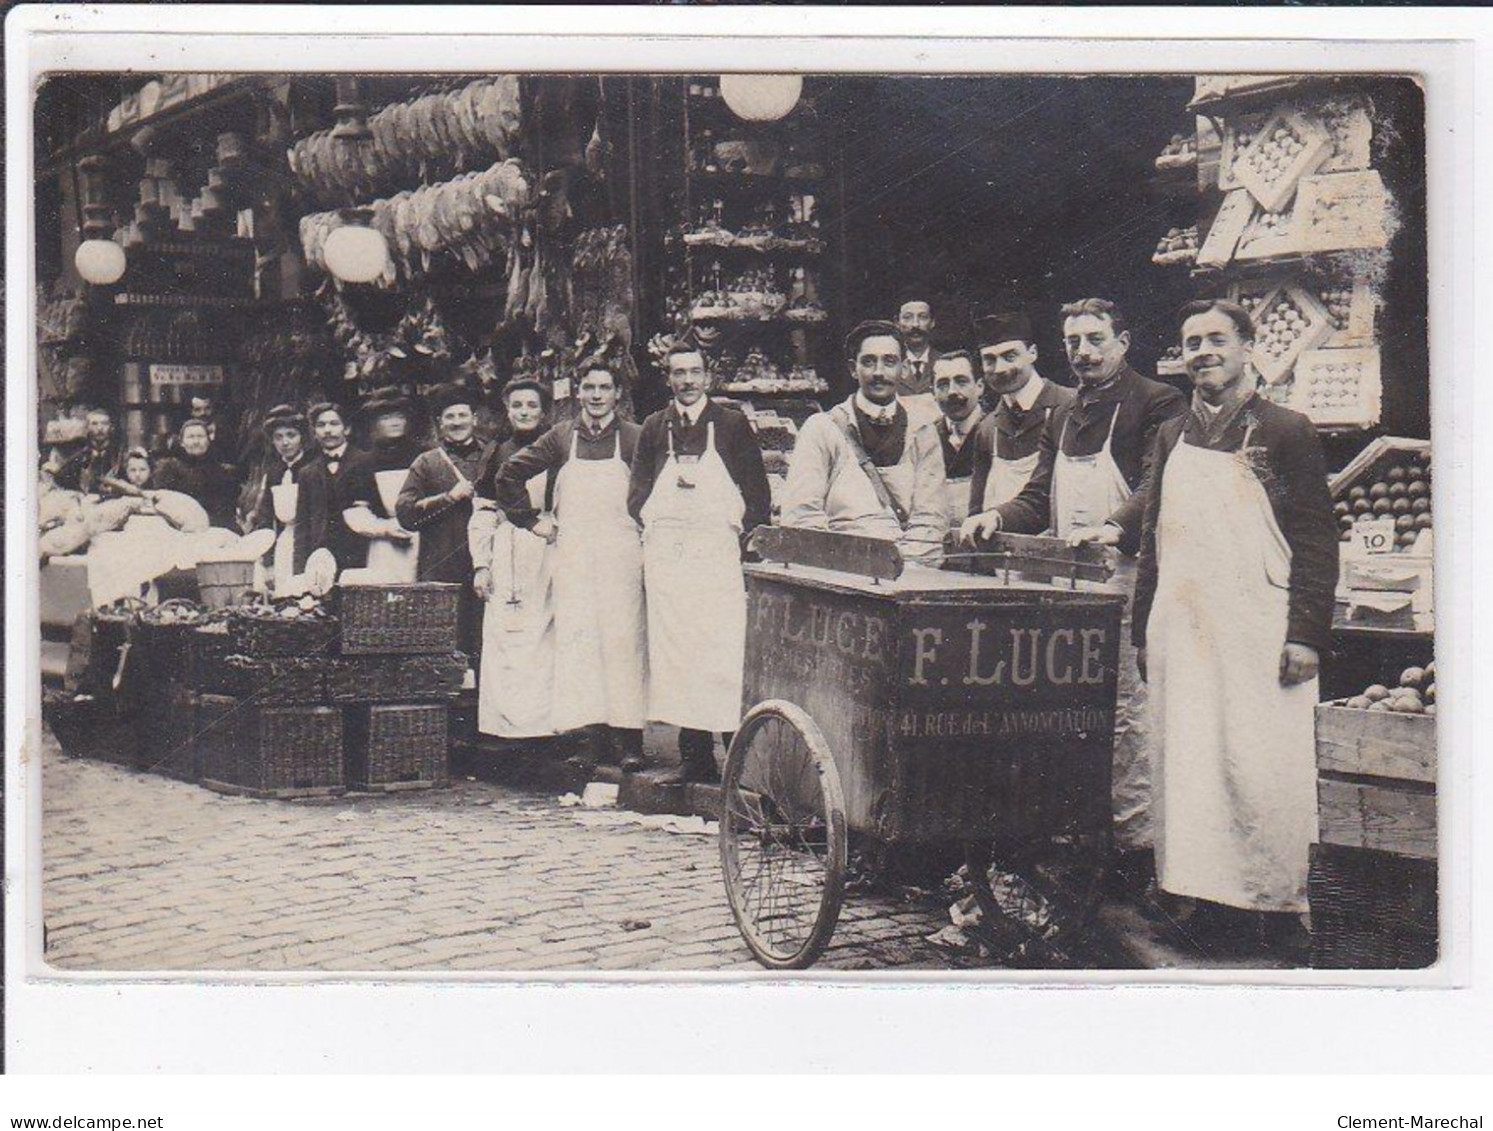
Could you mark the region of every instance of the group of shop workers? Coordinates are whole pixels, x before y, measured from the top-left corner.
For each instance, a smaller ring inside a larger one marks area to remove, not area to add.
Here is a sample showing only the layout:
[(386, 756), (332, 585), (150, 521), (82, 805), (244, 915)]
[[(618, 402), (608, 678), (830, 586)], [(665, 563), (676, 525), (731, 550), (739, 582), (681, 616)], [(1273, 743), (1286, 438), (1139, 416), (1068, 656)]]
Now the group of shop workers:
[[(1121, 883), (1198, 900), (1190, 929), (1289, 937), (1305, 904), (1308, 847), (1315, 835), (1313, 718), (1319, 657), (1328, 644), (1339, 547), (1319, 441), (1307, 418), (1256, 396), (1249, 313), (1223, 300), (1189, 304), (1177, 325), (1193, 398), (1128, 366), (1129, 330), (1115, 303), (1093, 297), (1062, 307), (1062, 337), (1075, 388), (1041, 377), (1032, 321), (1019, 311), (979, 318), (973, 350), (934, 351), (929, 305), (908, 302), (895, 321), (863, 322), (845, 340), (856, 392), (803, 424), (791, 457), (779, 520), (782, 526), (846, 532), (895, 542), (910, 562), (937, 566), (949, 534), (977, 546), (1003, 531), (1115, 546), (1132, 647), (1122, 645), (1113, 774), (1114, 829)], [(771, 497), (760, 450), (745, 415), (710, 398), (706, 357), (686, 339), (665, 357), (672, 402), (639, 425), (619, 418), (617, 375), (600, 363), (577, 375), (578, 414), (546, 429), (549, 391), (535, 380), (514, 380), (502, 395), (511, 436), (485, 452), (474, 437), (474, 394), (450, 385), (432, 398), (439, 445), (422, 453), (407, 436), (412, 406), (398, 393), (380, 394), (362, 408), (373, 437), (369, 451), (349, 446), (348, 419), (336, 405), (272, 409), (263, 425), (273, 451), (254, 521), (277, 529), (276, 573), (300, 571), (314, 548), (330, 548), (342, 571), (366, 569), (380, 578), (463, 583), (462, 648), (479, 655), (479, 730), (511, 740), (580, 733), (587, 758), (642, 769), (645, 721), (677, 725), (683, 781), (718, 781), (715, 735), (728, 744), (741, 716), (746, 619), (742, 561), (746, 534), (770, 521)], [(89, 418), (89, 446), (64, 471), (86, 480), (119, 463), (108, 429)], [(188, 420), (172, 459), (197, 469), (206, 428)]]

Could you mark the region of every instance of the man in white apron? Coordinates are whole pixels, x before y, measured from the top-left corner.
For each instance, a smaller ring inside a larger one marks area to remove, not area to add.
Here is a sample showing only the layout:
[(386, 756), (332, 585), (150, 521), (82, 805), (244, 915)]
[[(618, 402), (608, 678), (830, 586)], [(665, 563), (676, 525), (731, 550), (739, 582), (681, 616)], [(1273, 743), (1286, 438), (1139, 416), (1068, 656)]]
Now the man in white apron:
[[(1136, 583), (1134, 553), (1139, 544), (1143, 497), (1136, 494), (1146, 479), (1157, 431), (1164, 422), (1185, 412), (1187, 402), (1177, 390), (1137, 374), (1125, 361), (1131, 340), (1122, 314), (1112, 301), (1086, 298), (1062, 307), (1064, 340), (1070, 367), (1080, 383), (1074, 401), (1051, 412), (1042, 433), (1037, 464), (1024, 488), (1013, 499), (968, 521), (964, 534), (975, 543), (998, 530), (1026, 534), (1054, 533), (1063, 538), (1082, 538), (1081, 531), (1110, 522), (1121, 532), (1122, 555), (1111, 583), (1131, 597)], [(1121, 854), (1116, 876), (1131, 890), (1145, 890), (1151, 875), (1150, 767), (1144, 689), (1132, 652), (1121, 649), (1112, 786), (1115, 842)]]
[(746, 611), (741, 555), (743, 534), (770, 521), (771, 496), (759, 444), (744, 413), (713, 402), (708, 395), (709, 378), (703, 353), (691, 343), (673, 346), (665, 358), (673, 401), (645, 421), (632, 466), (628, 508), (643, 527), (649, 658), (649, 718), (680, 727), (681, 781), (719, 782), (719, 772), (713, 756), (714, 733), (719, 731), (726, 747), (741, 718)]
[[(469, 548), (474, 566), (473, 589), (484, 605), (483, 636), (479, 682), (478, 731), (506, 739), (539, 739), (554, 735), (554, 605), (552, 593), (553, 546), (543, 538), (508, 521), (497, 505), (495, 476), (505, 461), (543, 436), (547, 395), (540, 381), (520, 378), (508, 383), (502, 397), (512, 434), (489, 454), (477, 480), (473, 514), (468, 526)], [(545, 471), (527, 481), (528, 504), (542, 515), (553, 515), (552, 476)]]
[(941, 560), (948, 523), (944, 500), (944, 466), (937, 436), (931, 425), (916, 426), (895, 393), (903, 365), (902, 331), (889, 322), (865, 322), (853, 329), (846, 339), (847, 356), (860, 389), (832, 410), (812, 416), (802, 426), (792, 454), (781, 502), (781, 524), (786, 527), (843, 532), (896, 542), (905, 560), (937, 566)]
[[(647, 655), (641, 534), (628, 509), (629, 468), (641, 429), (616, 417), (619, 390), (613, 373), (598, 364), (582, 375), (578, 390), (581, 413), (575, 420), (562, 422), (502, 464), (496, 479), (497, 504), (511, 523), (555, 545), (551, 571), (554, 606), (555, 662), (553, 721), (557, 732), (590, 731), (592, 759), (614, 756), (626, 771), (642, 769), (642, 731), (646, 714)], [(542, 515), (530, 494), (528, 482), (546, 471), (554, 477), (554, 516)]]
[(271, 559), (273, 582), (276, 592), (284, 592), (294, 574), (294, 549), (296, 506), (298, 491), (296, 476), (305, 459), (307, 424), (305, 416), (289, 404), (273, 406), (266, 414), (262, 427), (273, 451), (265, 470), (258, 500), (250, 520), (250, 529), (272, 529), (276, 537)]
[(903, 303), (899, 309), (897, 324), (904, 341), (904, 364), (901, 376), (897, 380), (897, 396), (916, 426), (937, 422), (940, 412), (932, 390), (934, 365), (940, 355), (930, 344), (935, 323), (930, 304), (926, 301), (914, 299)]
[(970, 538), (975, 517), (1015, 498), (1031, 478), (1039, 461), (1041, 440), (1047, 420), (1057, 408), (1071, 405), (1076, 395), (1073, 390), (1047, 381), (1036, 372), (1037, 349), (1030, 319), (1022, 311), (987, 316), (976, 321), (977, 341), (986, 391), (994, 408), (983, 418), (970, 444), (971, 474), (968, 502), (969, 516), (960, 527), (961, 537)]
[(951, 529), (958, 529), (968, 514), (974, 455), (973, 436), (985, 414), (979, 404), (980, 388), (974, 373), (974, 363), (968, 352), (962, 350), (940, 355), (934, 363), (932, 391), (941, 414), (934, 427), (940, 442), (945, 471), (944, 498)]
[(360, 415), (369, 423), (370, 448), (349, 460), (344, 497), (344, 519), (352, 533), (367, 540), (366, 567), (368, 579), (391, 585), (416, 581), (419, 538), (401, 524), (396, 516), (397, 498), (422, 447), (408, 434), (414, 406), (398, 388), (376, 389), (363, 404)]
[[(1305, 911), (1309, 845), (1316, 839), (1315, 710), (1319, 654), (1329, 646), (1338, 562), (1338, 536), (1320, 443), (1308, 418), (1257, 397), (1248, 363), (1254, 337), (1248, 313), (1233, 303), (1201, 300), (1184, 306), (1180, 328), (1184, 362), (1195, 387), (1192, 412), (1162, 428), (1145, 517), (1133, 637), (1150, 681), (1155, 736), (1156, 862), (1162, 890), (1202, 901), (1188, 928), (1238, 943), (1245, 932), (1266, 943), (1300, 942), (1299, 914)], [(1267, 913), (1251, 920), (1236, 911)]]

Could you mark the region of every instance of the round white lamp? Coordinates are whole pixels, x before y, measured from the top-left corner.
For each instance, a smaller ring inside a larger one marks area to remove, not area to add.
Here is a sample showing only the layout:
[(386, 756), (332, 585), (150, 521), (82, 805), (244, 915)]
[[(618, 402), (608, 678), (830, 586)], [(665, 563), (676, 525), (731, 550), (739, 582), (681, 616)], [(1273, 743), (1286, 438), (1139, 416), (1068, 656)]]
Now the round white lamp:
[(359, 223), (351, 222), (333, 230), (327, 237), (323, 246), (323, 257), (328, 270), (341, 282), (357, 284), (372, 282), (384, 274), (389, 261), (387, 242), (379, 231)]
[(748, 121), (773, 121), (781, 119), (793, 110), (802, 95), (803, 77), (795, 75), (733, 74), (721, 76), (721, 94), (730, 109), (739, 117)]
[(89, 239), (80, 243), (75, 254), (75, 265), (81, 277), (87, 282), (94, 285), (109, 285), (118, 282), (125, 273), (127, 264), (125, 251), (118, 243), (108, 239)]

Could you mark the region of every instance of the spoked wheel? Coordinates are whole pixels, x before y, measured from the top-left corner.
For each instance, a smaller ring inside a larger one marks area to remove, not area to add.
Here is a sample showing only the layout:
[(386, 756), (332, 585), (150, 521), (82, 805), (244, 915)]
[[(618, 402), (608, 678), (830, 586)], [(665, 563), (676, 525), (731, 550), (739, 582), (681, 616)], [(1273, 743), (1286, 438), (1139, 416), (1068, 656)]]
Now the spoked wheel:
[[(1011, 961), (1027, 960), (1037, 965), (1060, 968), (1115, 964), (1093, 929), (1095, 916), (1101, 902), (1109, 864), (1107, 837), (1037, 838), (1007, 843), (971, 842), (966, 845), (966, 865), (969, 881), (981, 913), (981, 938), (998, 956)], [(998, 873), (992, 884), (992, 864)]]
[(733, 738), (724, 769), (720, 845), (724, 881), (731, 909), (743, 938), (759, 962), (772, 969), (802, 969), (811, 966), (822, 953), (834, 931), (843, 900), (847, 857), (847, 826), (841, 784), (826, 740), (806, 711), (784, 700), (769, 700), (751, 709)]

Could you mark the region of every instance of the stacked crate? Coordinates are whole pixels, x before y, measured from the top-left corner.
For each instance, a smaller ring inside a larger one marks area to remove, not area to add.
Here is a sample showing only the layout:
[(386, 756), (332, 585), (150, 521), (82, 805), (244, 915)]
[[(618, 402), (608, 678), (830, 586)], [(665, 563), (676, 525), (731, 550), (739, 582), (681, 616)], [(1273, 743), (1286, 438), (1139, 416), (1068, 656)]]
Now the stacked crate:
[(448, 739), (451, 699), (459, 692), (467, 666), (466, 658), (456, 650), (459, 585), (421, 582), (413, 585), (368, 585), (344, 587), (341, 594), (341, 652), (328, 672), (328, 696), (344, 710), (346, 729), (346, 771), (349, 784), (360, 789), (383, 791), (426, 788), (445, 783), (448, 776)]
[(1420, 968), (1433, 964), (1438, 957), (1437, 834), (1435, 716), (1367, 710), (1334, 702), (1317, 706), (1319, 842), (1313, 849), (1309, 888), (1313, 938), (1313, 966), (1325, 968)]

